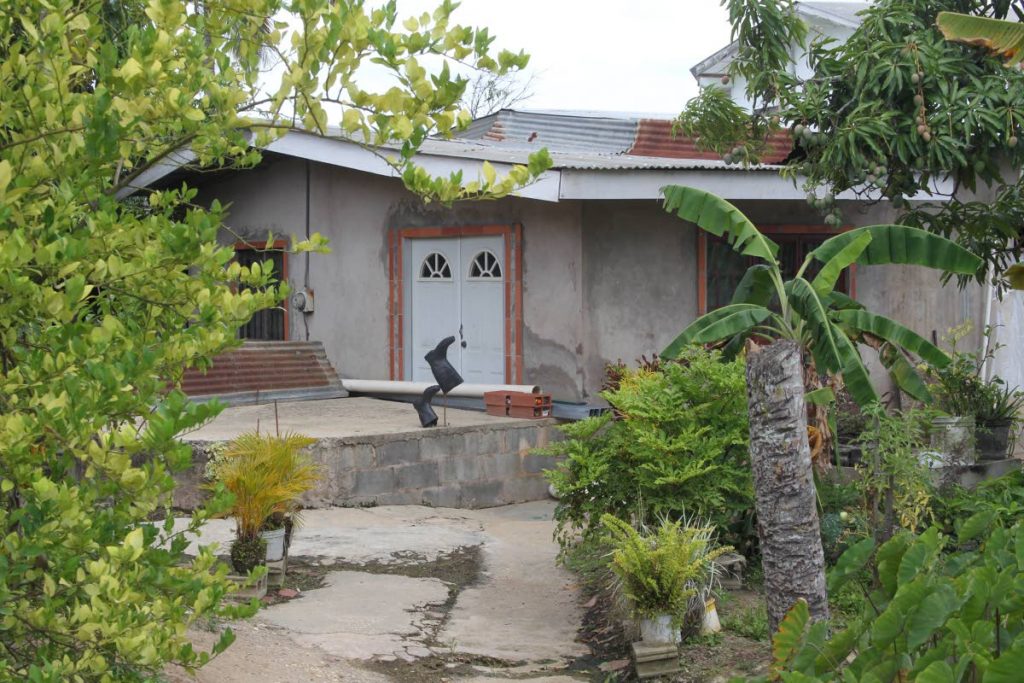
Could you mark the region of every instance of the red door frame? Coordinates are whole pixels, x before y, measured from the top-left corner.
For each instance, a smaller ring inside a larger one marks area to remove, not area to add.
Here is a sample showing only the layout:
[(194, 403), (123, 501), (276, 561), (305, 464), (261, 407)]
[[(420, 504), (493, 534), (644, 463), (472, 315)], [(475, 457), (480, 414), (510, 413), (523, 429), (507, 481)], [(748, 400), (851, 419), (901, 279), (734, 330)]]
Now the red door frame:
[(428, 227), (391, 229), (388, 234), (389, 301), (388, 305), (389, 377), (393, 380), (405, 380), (404, 283), (404, 247), (408, 239), (449, 238), (467, 236), (503, 236), (505, 249), (505, 272), (511, 274), (504, 279), (505, 327), (505, 382), (518, 384), (522, 383), (523, 363), (523, 289), (522, 224), (506, 225), (480, 225), (453, 227)]

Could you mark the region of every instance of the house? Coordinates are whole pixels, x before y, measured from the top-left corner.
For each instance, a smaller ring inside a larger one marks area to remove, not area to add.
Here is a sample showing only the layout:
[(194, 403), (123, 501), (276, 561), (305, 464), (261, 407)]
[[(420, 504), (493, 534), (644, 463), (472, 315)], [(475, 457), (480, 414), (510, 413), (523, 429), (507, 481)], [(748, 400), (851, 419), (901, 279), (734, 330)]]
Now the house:
[[(292, 132), (270, 144), (258, 169), (197, 175), (188, 179), (200, 189), (200, 199), (231, 204), (223, 240), (236, 246), (240, 259), (254, 258), (253, 250), (269, 250), (294, 291), (307, 300), (304, 310), (295, 299), (241, 331), (247, 339), (321, 341), (329, 361), (343, 378), (429, 380), (423, 354), (449, 333), (458, 338), (449, 355), (469, 383), (536, 383), (564, 402), (596, 402), (606, 363), (659, 351), (699, 314), (726, 301), (746, 264), (724, 245), (661, 210), (659, 188), (671, 183), (710, 189), (732, 201), (783, 246), (784, 259), (791, 267), (813, 246), (834, 233), (806, 203), (803, 190), (779, 176), (776, 165), (791, 151), (786, 136), (775, 137), (761, 167), (728, 166), (687, 139), (672, 136), (670, 121), (595, 114), (505, 110), (474, 122), (458, 139), (427, 141), (417, 161), (436, 174), (462, 169), (466, 178), (476, 177), (485, 159), (500, 171), (546, 145), (555, 165), (517, 197), (445, 206), (425, 204), (409, 192), (379, 155), (345, 140)], [(909, 267), (885, 266), (858, 269), (843, 286), (872, 309), (900, 320), (928, 338), (937, 338), (965, 318), (982, 321), (985, 295), (981, 288), (941, 287), (935, 272)], [(332, 253), (294, 256), (280, 251), (285, 239), (317, 230), (330, 240)], [(838, 201), (850, 226), (885, 222), (890, 213), (883, 203), (868, 208), (849, 197)], [(179, 183), (187, 169), (165, 170), (164, 182)], [(267, 245), (268, 231), (279, 241)]]
[[(391, 168), (378, 154), (343, 138), (291, 132), (267, 146), (262, 165), (252, 170), (194, 174), (172, 163), (154, 170), (143, 183), (180, 183), (183, 178), (200, 189), (200, 200), (231, 204), (223, 242), (235, 245), (240, 261), (271, 257), (296, 294), (280, 310), (264, 312), (240, 333), (251, 340), (321, 342), (329, 362), (344, 378), (430, 381), (423, 355), (445, 336), (458, 337), (448, 355), (469, 383), (534, 383), (564, 402), (597, 402), (606, 363), (657, 353), (699, 314), (727, 302), (747, 263), (719, 241), (663, 212), (659, 188), (676, 183), (713, 191), (734, 203), (781, 245), (784, 266), (794, 270), (808, 250), (835, 233), (806, 202), (802, 188), (779, 176), (778, 166), (793, 150), (787, 134), (773, 136), (760, 166), (729, 165), (684, 137), (673, 136), (671, 120), (596, 112), (545, 112), (507, 109), (475, 121), (455, 139), (425, 141), (416, 162), (437, 175), (460, 170), (468, 180), (479, 176), (485, 159), (501, 173), (544, 146), (552, 153), (553, 167), (515, 197), (445, 207), (424, 202), (406, 190)], [(870, 309), (899, 320), (927, 338), (939, 342), (949, 329), (970, 319), (976, 325), (960, 348), (978, 348), (985, 323), (1005, 323), (1012, 338), (1024, 323), (1024, 308), (1019, 298), (999, 303), (988, 288), (941, 286), (936, 272), (912, 267), (857, 267), (841, 285)], [(799, 2), (796, 6), (814, 34), (844, 39), (854, 30), (862, 3)], [(885, 202), (867, 205), (848, 194), (837, 199), (848, 227), (888, 222), (894, 214)], [(742, 82), (721, 83), (735, 45), (716, 52), (692, 69), (699, 82), (727, 87), (742, 102)], [(291, 256), (281, 251), (288, 238), (315, 231), (330, 239), (331, 254)], [(994, 367), (1013, 384), (1024, 384), (1024, 374), (1013, 354), (1002, 354)], [(807, 69), (797, 56), (794, 69)]]

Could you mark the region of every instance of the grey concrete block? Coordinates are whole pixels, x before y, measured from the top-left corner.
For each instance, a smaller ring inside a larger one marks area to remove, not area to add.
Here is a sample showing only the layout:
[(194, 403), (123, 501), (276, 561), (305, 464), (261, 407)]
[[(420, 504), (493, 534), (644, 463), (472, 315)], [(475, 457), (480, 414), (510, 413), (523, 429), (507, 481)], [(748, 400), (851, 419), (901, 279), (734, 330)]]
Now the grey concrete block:
[(352, 494), (355, 497), (365, 497), (393, 491), (397, 488), (397, 481), (394, 470), (390, 469), (378, 469), (364, 470), (355, 472)]
[(499, 453), (497, 454), (480, 456), (480, 462), (482, 471), (481, 478), (486, 479), (502, 479), (519, 477), (523, 474), (521, 468), (521, 459), (519, 455), (515, 453)]
[(420, 439), (408, 439), (410, 440), (392, 441), (377, 447), (377, 455), (376, 464), (380, 466), (397, 465), (402, 464), (419, 462), (420, 458)]
[(349, 445), (340, 447), (340, 461), (343, 468), (350, 469), (368, 469), (374, 466), (375, 462), (375, 450), (373, 446), (368, 444), (360, 444), (356, 445)]
[(509, 433), (509, 438), (510, 444), (514, 444), (517, 452), (524, 455), (534, 448), (538, 447), (538, 434), (540, 430), (535, 427), (524, 429), (520, 429)]
[(498, 497), (505, 504), (517, 503), (530, 501), (545, 500), (549, 498), (548, 483), (543, 477), (535, 476), (513, 479), (508, 479), (502, 482), (502, 490)]
[(502, 490), (503, 482), (499, 480), (472, 482), (462, 484), (462, 507), (469, 508), (480, 508), (497, 506), (506, 503), (502, 497)]
[(440, 479), (442, 483), (449, 483), (471, 481), (483, 478), (483, 469), (481, 459), (474, 456), (462, 455), (448, 458), (439, 462)]
[(379, 505), (418, 505), (423, 504), (423, 492), (419, 490), (413, 490), (409, 491), (393, 491), (376, 495), (376, 503)]
[(547, 470), (556, 469), (559, 459), (553, 457), (528, 453), (522, 456), (522, 471), (528, 474), (539, 474)]
[(396, 468), (398, 489), (421, 489), (440, 485), (439, 465), (435, 462), (428, 462), (406, 465)]
[(434, 507), (461, 508), (462, 495), (461, 486), (457, 485), (449, 485), (426, 489), (421, 492), (423, 504)]
[(506, 451), (507, 447), (505, 435), (505, 430), (487, 430), (470, 432), (466, 434), (465, 452), (468, 454), (476, 454), (480, 455), (501, 453)]
[(455, 434), (446, 434), (438, 433), (437, 436), (432, 435), (424, 436), (420, 442), (420, 459), (424, 461), (435, 460), (442, 460), (456, 456), (460, 456), (466, 453), (465, 447), (466, 443), (465, 435), (461, 433)]

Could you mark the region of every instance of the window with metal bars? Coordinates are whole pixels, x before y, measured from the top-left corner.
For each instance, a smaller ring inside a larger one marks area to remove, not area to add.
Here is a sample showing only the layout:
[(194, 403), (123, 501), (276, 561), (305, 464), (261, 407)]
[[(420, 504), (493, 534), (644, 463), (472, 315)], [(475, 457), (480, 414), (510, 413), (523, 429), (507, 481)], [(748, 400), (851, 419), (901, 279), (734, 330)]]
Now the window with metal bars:
[[(706, 310), (710, 311), (729, 304), (735, 290), (747, 269), (754, 264), (761, 263), (760, 259), (739, 254), (724, 240), (710, 237), (706, 243)], [(794, 277), (807, 254), (835, 234), (805, 234), (775, 233), (766, 230), (766, 235), (780, 246), (778, 260), (785, 280)], [(849, 295), (852, 275), (848, 270), (843, 273), (835, 288), (839, 291)], [(822, 266), (819, 262), (813, 260), (803, 276), (812, 280)]]
[[(244, 325), (237, 330), (239, 338), (250, 340), (283, 341), (287, 340), (287, 318), (284, 302), (280, 302), (276, 307), (259, 311)], [(268, 248), (257, 245), (236, 245), (236, 260), (240, 265), (249, 266), (255, 263), (262, 263), (269, 260), (273, 263), (273, 280), (277, 282), (286, 277), (286, 254), (281, 248)]]

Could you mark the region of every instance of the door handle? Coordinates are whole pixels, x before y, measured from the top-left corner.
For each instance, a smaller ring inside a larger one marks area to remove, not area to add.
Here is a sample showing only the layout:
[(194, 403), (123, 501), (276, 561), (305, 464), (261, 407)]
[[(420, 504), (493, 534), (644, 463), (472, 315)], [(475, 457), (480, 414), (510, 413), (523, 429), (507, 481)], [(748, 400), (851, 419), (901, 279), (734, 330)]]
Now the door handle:
[(464, 338), (463, 333), (463, 326), (464, 325), (460, 324), (459, 330), (460, 344), (463, 349), (467, 348), (467, 343)]

